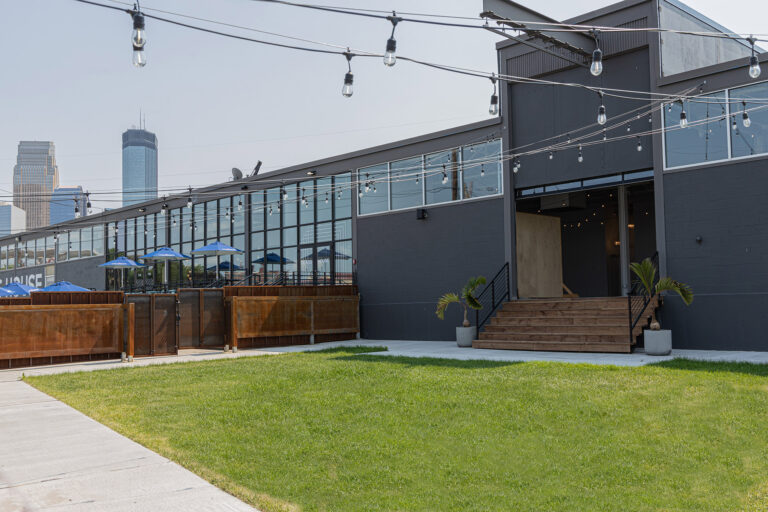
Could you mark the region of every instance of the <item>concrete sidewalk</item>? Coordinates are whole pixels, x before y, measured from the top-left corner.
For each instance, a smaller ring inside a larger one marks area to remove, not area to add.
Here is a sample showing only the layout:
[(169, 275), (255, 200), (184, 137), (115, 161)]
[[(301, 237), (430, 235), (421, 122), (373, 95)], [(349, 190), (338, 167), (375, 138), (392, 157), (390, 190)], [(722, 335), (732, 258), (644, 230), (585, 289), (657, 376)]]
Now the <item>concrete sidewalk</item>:
[(23, 382), (0, 382), (0, 512), (62, 511), (78, 512), (243, 511), (256, 510), (176, 464), (130, 440)]

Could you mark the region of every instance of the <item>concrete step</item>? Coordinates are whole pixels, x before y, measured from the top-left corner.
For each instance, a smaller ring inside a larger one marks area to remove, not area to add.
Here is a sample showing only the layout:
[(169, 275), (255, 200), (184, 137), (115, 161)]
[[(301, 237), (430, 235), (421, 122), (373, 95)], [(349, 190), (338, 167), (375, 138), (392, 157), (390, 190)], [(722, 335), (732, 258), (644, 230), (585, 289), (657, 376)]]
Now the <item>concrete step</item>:
[(631, 353), (631, 347), (629, 343), (575, 342), (562, 342), (521, 340), (517, 341), (493, 340), (485, 340), (482, 339), (473, 341), (473, 348), (512, 350), (543, 351), (588, 352)]

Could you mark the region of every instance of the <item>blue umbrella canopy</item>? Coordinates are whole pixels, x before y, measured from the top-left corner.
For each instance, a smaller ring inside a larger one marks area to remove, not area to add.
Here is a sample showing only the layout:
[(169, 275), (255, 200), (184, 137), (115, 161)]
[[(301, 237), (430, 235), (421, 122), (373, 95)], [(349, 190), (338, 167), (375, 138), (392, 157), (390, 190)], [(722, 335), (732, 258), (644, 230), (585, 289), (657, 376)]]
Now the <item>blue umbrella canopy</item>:
[(199, 256), (224, 256), (242, 253), (243, 251), (217, 241), (213, 243), (192, 251), (193, 254)]
[(185, 255), (175, 251), (168, 247), (164, 247), (140, 257), (140, 259), (148, 261), (177, 261), (181, 260), (190, 259), (190, 256)]
[[(327, 247), (316, 252), (317, 259), (330, 259), (332, 253), (335, 259), (340, 259), (344, 260), (346, 259), (350, 259), (350, 256), (336, 251), (331, 252)], [(313, 255), (311, 254), (301, 259), (304, 260), (313, 260)]]
[(207, 270), (212, 271), (217, 271), (217, 267), (219, 271), (242, 270), (242, 267), (236, 264), (230, 266), (230, 261), (224, 261), (217, 266), (215, 265), (208, 267)]
[(145, 265), (134, 261), (128, 258), (122, 256), (115, 259), (105, 263), (98, 266), (102, 267), (119, 269), (136, 268), (145, 267)]
[(0, 288), (0, 297), (9, 297), (14, 295), (12, 292), (4, 288)]
[(5, 286), (4, 288), (11, 293), (12, 296), (27, 296), (32, 291), (37, 291), (37, 288), (26, 285), (19, 283), (12, 283)]
[(253, 263), (262, 264), (266, 263), (267, 264), (277, 264), (284, 263), (289, 264), (294, 262), (288, 258), (283, 258), (279, 255), (275, 253), (271, 252), (265, 256), (253, 261)]
[(90, 291), (89, 289), (85, 288), (75, 285), (70, 282), (66, 281), (60, 281), (48, 286), (41, 289), (40, 291), (47, 292), (65, 292), (86, 291)]

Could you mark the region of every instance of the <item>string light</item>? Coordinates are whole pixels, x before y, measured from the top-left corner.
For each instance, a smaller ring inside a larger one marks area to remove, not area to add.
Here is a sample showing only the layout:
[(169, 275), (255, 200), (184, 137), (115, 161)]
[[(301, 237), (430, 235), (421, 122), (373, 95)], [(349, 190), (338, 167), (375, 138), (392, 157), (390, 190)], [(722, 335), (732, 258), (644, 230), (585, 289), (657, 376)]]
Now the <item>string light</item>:
[(92, 214), (93, 210), (92, 209), (92, 205), (90, 201), (90, 194), (91, 193), (87, 192), (85, 193), (86, 199), (86, 210), (88, 215)]
[(744, 128), (749, 128), (751, 125), (751, 121), (749, 117), (748, 113), (746, 109), (746, 102), (744, 101), (742, 102), (743, 106), (742, 120)]
[(193, 205), (192, 192), (192, 188), (191, 186), (188, 188), (189, 192), (186, 204), (186, 208), (191, 209), (192, 209)]
[(80, 210), (78, 204), (78, 198), (73, 198), (74, 204), (75, 204), (74, 209), (74, 216), (76, 219), (81, 217)]
[(497, 90), (497, 84), (496, 86), (497, 80), (495, 74), (490, 78), (493, 85), (493, 91), (490, 99), (489, 112), (490, 115), (494, 116), (498, 115), (499, 110)]
[(386, 66), (391, 67), (396, 64), (396, 41), (394, 37), (395, 30), (397, 25), (401, 18), (397, 17), (395, 12), (393, 10), (392, 16), (387, 16), (387, 18), (392, 24), (392, 32), (390, 38), (387, 40), (385, 52), (383, 57), (383, 61)]
[(737, 121), (735, 116), (733, 116), (732, 119), (731, 127), (734, 131), (738, 129)]
[(349, 48), (344, 54), (347, 60), (348, 66), (348, 71), (345, 75), (344, 80), (344, 84), (342, 90), (342, 95), (345, 97), (351, 97), (353, 94), (353, 82), (354, 78), (351, 69), (351, 61), (353, 54), (349, 52)]
[(242, 211), (243, 207), (242, 199), (239, 199), (237, 207), (238, 211)]
[(755, 52), (755, 46), (756, 40), (751, 35), (747, 40), (751, 45), (751, 55), (750, 57), (748, 74), (752, 79), (756, 79), (761, 75), (761, 70), (758, 58)]
[(553, 160), (554, 158), (554, 152), (552, 151), (550, 151), (548, 156), (549, 160)]
[(603, 103), (603, 90), (598, 92), (600, 99), (600, 105), (598, 109), (597, 123), (600, 125), (605, 125), (607, 121), (606, 109)]
[(637, 140), (637, 148), (636, 148), (638, 152), (641, 152), (643, 148), (642, 145), (641, 139), (638, 135)]
[(480, 173), (481, 177), (485, 176), (485, 173), (484, 164), (481, 164), (481, 171)]
[(680, 103), (681, 105), (681, 111), (680, 116), (679, 125), (681, 129), (685, 129), (688, 125), (688, 123), (687, 116), (685, 111), (684, 104), (681, 99)]
[(514, 159), (513, 163), (513, 167), (512, 169), (515, 174), (519, 172), (521, 165), (519, 157), (515, 156)]
[(578, 155), (577, 159), (579, 163), (582, 163), (583, 161), (583, 156), (582, 147), (583, 146), (579, 145), (578, 150)]
[(167, 202), (165, 202), (165, 198), (164, 196), (164, 201), (161, 207), (161, 212), (160, 210), (161, 215), (167, 215), (168, 211), (168, 207), (169, 209)]
[(591, 32), (594, 39), (596, 47), (592, 55), (592, 61), (590, 67), (590, 73), (596, 77), (602, 74), (603, 68), (602, 57), (602, 52), (599, 46), (599, 32), (593, 29)]
[(442, 184), (444, 185), (448, 183), (448, 176), (446, 170), (446, 166), (447, 165), (443, 164), (442, 169)]
[(132, 11), (133, 25), (132, 43), (133, 49), (133, 57), (132, 61), (134, 66), (140, 68), (145, 66), (147, 62), (144, 52), (144, 48), (146, 43), (145, 30), (145, 20), (143, 15), (140, 11), (140, 8), (137, 2), (134, 11)]

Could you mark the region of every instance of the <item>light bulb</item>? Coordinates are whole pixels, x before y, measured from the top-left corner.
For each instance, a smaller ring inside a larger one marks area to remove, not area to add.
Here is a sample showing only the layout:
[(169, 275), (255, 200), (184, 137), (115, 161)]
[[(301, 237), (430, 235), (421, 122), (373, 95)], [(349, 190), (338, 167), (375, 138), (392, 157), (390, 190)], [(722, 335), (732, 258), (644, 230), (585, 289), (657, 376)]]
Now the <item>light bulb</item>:
[(286, 201), (288, 200), (288, 192), (284, 190), (283, 195), (283, 200)]
[(548, 156), (549, 160), (553, 160), (554, 157), (554, 153), (550, 151)]
[(132, 42), (135, 47), (143, 48), (146, 44), (145, 31), (143, 28), (135, 28), (133, 31)]
[(363, 197), (363, 193), (362, 190), (359, 189), (358, 195), (360, 199), (361, 198)]
[(142, 49), (134, 49), (133, 56), (133, 65), (140, 68), (145, 66), (147, 62), (146, 57)]
[(481, 164), (481, 171), (480, 173), (481, 177), (485, 175), (484, 165)]
[(448, 180), (447, 176), (445, 175), (443, 175), (442, 182), (443, 185), (447, 184)]
[(242, 200), (240, 200), (237, 207), (238, 211), (242, 211), (243, 205)]
[(748, 73), (751, 78), (756, 79), (760, 76), (761, 72), (761, 68), (758, 59), (756, 55), (752, 55), (750, 58), (750, 62), (749, 69)]
[(365, 185), (365, 193), (370, 192), (370, 186), (367, 182)]
[(637, 147), (638, 148), (636, 148), (638, 152), (641, 152), (643, 148), (642, 149), (642, 144), (640, 140), (638, 140)]
[(732, 119), (732, 123), (731, 125), (733, 131), (737, 130), (738, 126), (735, 117)]
[(603, 69), (602, 58), (602, 51), (598, 48), (593, 51), (592, 62), (590, 66), (590, 73), (594, 76), (598, 76), (602, 73)]
[(393, 38), (389, 38), (386, 45), (386, 50), (384, 54), (383, 61), (386, 66), (390, 67), (395, 65), (396, 61), (396, 57), (395, 53), (396, 49), (396, 40)]
[(498, 103), (498, 98), (497, 94), (493, 93), (490, 100), (489, 110), (489, 114), (492, 115), (498, 115), (499, 110)]
[(745, 111), (744, 110), (742, 117), (743, 121), (743, 125), (745, 128), (749, 128), (751, 125), (751, 120), (749, 117), (748, 113)]
[(583, 156), (581, 144), (578, 149), (578, 157), (577, 159), (579, 163), (583, 162)]
[(193, 204), (192, 197), (188, 198), (186, 205), (187, 208), (190, 209), (192, 208)]
[(686, 112), (682, 109), (680, 116), (680, 117), (679, 125), (682, 130), (688, 126), (688, 122)]
[(605, 106), (601, 104), (598, 110), (598, 115), (597, 120), (598, 124), (602, 125), (606, 124), (607, 120), (606, 110)]
[(342, 90), (342, 95), (345, 97), (351, 97), (353, 94), (353, 73), (349, 72), (345, 74), (344, 83)]

